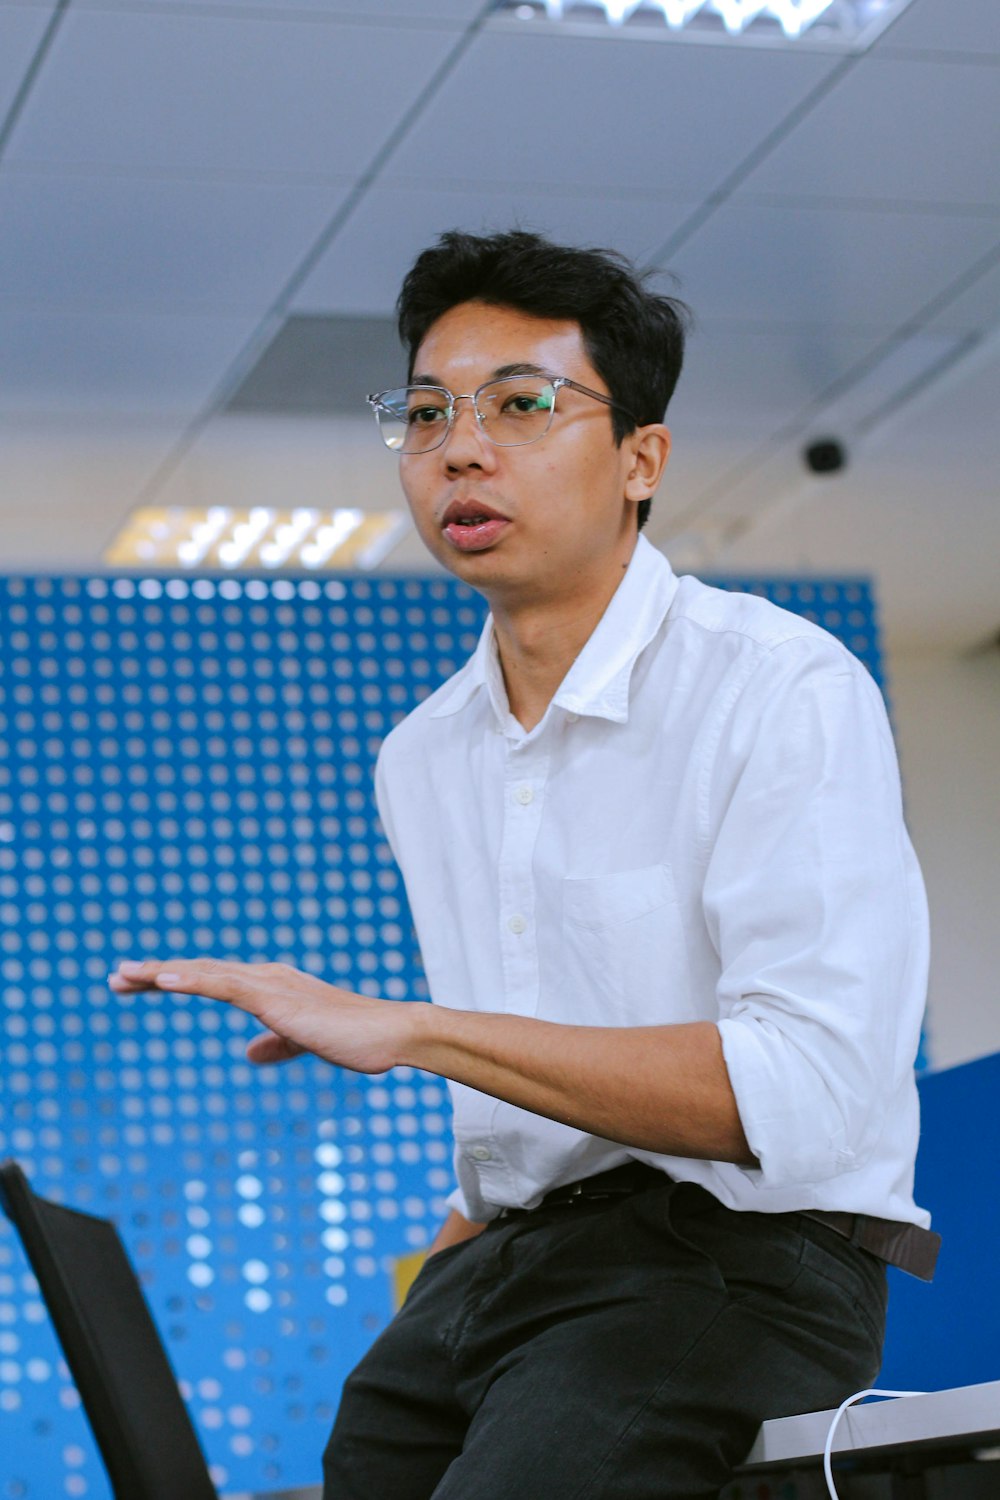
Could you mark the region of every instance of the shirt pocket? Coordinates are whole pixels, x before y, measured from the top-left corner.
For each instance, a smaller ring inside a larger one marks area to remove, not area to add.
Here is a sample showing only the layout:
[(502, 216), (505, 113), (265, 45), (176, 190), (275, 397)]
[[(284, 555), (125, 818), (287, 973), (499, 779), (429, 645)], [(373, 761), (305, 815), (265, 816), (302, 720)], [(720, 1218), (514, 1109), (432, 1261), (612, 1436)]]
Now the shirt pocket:
[(593, 877), (567, 878), (563, 881), (563, 930), (565, 959), (565, 1001), (573, 1018), (581, 1024), (604, 1025), (662, 1024), (696, 1018), (691, 1001), (687, 946), (671, 868), (665, 864)]

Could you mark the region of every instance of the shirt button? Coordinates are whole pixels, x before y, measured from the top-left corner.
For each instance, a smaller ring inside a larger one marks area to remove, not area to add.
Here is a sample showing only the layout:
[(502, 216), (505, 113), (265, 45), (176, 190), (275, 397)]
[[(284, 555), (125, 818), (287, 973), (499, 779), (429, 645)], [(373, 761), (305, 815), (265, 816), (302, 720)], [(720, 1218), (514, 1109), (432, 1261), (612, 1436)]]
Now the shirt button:
[(510, 917), (507, 924), (509, 931), (516, 935), (520, 935), (526, 930), (527, 924), (526, 920), (521, 914), (515, 914)]
[(566, 722), (569, 724), (575, 724), (579, 722), (580, 716), (577, 712), (569, 712), (566, 716)]
[(521, 805), (526, 806), (532, 802), (534, 797), (534, 792), (532, 787), (526, 784), (517, 788), (515, 795), (517, 800)]
[(492, 1152), (487, 1146), (478, 1146), (473, 1148), (470, 1154), (475, 1160), (484, 1162), (492, 1159)]

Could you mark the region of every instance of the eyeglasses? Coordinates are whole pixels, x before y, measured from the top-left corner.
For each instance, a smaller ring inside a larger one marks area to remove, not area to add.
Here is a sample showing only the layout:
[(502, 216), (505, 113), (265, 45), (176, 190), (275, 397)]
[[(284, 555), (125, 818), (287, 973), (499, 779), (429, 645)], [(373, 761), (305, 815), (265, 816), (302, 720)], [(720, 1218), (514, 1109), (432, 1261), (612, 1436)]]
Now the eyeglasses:
[(485, 382), (474, 393), (455, 395), (446, 388), (432, 385), (414, 385), (391, 389), (367, 396), (383, 440), (389, 449), (398, 453), (425, 453), (442, 446), (451, 431), (458, 401), (470, 399), (480, 431), (495, 445), (505, 447), (528, 444), (544, 437), (551, 427), (559, 390), (567, 387), (617, 410), (626, 411), (609, 397), (563, 376), (529, 374), (506, 376)]

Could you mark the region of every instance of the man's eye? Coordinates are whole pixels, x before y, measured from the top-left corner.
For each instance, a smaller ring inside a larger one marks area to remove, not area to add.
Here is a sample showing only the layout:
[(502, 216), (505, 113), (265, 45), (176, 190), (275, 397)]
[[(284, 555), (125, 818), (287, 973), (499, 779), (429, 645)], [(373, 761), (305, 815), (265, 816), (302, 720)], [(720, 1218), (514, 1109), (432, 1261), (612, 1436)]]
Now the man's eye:
[(507, 398), (504, 403), (503, 410), (514, 415), (527, 415), (549, 410), (552, 401), (543, 394), (531, 393), (518, 393)]
[(409, 425), (432, 425), (436, 422), (446, 418), (446, 408), (433, 406), (423, 406), (410, 409), (407, 415)]

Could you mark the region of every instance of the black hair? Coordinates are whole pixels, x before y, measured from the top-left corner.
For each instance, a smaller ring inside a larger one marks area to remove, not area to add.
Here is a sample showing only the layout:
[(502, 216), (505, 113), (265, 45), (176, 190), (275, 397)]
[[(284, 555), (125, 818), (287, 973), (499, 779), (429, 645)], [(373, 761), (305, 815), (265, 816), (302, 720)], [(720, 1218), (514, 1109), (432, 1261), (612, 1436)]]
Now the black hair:
[[(397, 304), (399, 335), (408, 352), (408, 375), (412, 375), (416, 351), (432, 324), (451, 308), (471, 300), (509, 307), (530, 315), (577, 322), (589, 358), (617, 404), (610, 415), (617, 445), (637, 426), (661, 422), (681, 371), (689, 311), (682, 302), (648, 289), (648, 276), (636, 271), (626, 258), (615, 251), (555, 245), (536, 233), (516, 229), (484, 236), (451, 229), (420, 254), (403, 282)], [(645, 499), (637, 507), (640, 530), (648, 518), (651, 502)]]

